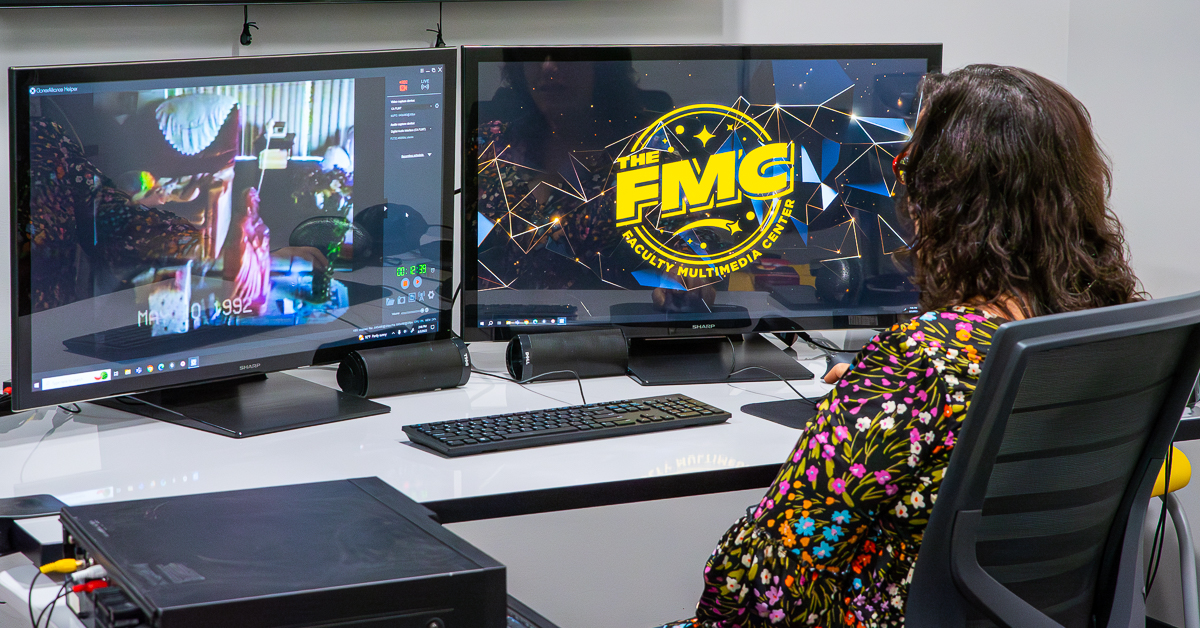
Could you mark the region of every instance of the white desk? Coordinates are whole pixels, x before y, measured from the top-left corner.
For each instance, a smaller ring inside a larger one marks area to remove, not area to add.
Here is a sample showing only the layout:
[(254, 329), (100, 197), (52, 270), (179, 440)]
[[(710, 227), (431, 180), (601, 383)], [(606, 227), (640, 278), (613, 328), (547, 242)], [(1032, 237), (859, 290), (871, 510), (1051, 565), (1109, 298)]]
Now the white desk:
[[(392, 408), (392, 413), (237, 440), (85, 404), (77, 416), (52, 408), (0, 418), (0, 497), (50, 493), (69, 505), (375, 476), (420, 502), (454, 505), (455, 521), (494, 516), (494, 511), (471, 516), (471, 497), (487, 511), (502, 502), (519, 509), (514, 514), (551, 510), (544, 505), (522, 506), (500, 496), (612, 483), (627, 487), (664, 478), (681, 495), (733, 490), (704, 472), (735, 470), (768, 470), (782, 462), (796, 442), (798, 431), (739, 412), (742, 405), (796, 396), (781, 382), (642, 387), (626, 377), (583, 380), (588, 403), (680, 392), (732, 412), (733, 417), (725, 424), (448, 459), (411, 445), (401, 428), (407, 424), (580, 404), (575, 380), (532, 384), (524, 387), (474, 373), (467, 385), (461, 388), (380, 399)], [(477, 367), (502, 372), (503, 343), (473, 343), (470, 348)], [(303, 369), (292, 374), (336, 388), (333, 369)], [(19, 591), (19, 580), (0, 576), (10, 608), (15, 593), (22, 609), (28, 590)], [(806, 396), (819, 396), (830, 387), (815, 380), (792, 383)], [(805, 347), (798, 346), (803, 363), (820, 376), (825, 363)], [(564, 505), (574, 507), (646, 499), (634, 498)]]
[[(783, 383), (773, 382), (643, 388), (625, 376), (583, 380), (588, 403), (681, 392), (734, 413), (727, 424), (448, 459), (411, 445), (401, 428), (408, 424), (562, 406), (581, 402), (575, 380), (518, 385), (474, 373), (465, 387), (379, 399), (392, 408), (392, 413), (237, 440), (86, 404), (77, 416), (52, 407), (0, 418), (0, 497), (48, 493), (71, 505), (371, 476), (379, 477), (419, 502), (426, 502), (780, 463), (795, 443), (797, 431), (739, 412), (743, 404), (796, 397)], [(473, 343), (470, 350), (480, 369), (501, 371), (502, 343)], [(314, 368), (291, 372), (310, 381), (336, 387), (334, 370)], [(806, 395), (817, 396), (829, 388), (814, 381), (793, 383)], [(821, 359), (804, 362), (819, 374), (824, 369)]]

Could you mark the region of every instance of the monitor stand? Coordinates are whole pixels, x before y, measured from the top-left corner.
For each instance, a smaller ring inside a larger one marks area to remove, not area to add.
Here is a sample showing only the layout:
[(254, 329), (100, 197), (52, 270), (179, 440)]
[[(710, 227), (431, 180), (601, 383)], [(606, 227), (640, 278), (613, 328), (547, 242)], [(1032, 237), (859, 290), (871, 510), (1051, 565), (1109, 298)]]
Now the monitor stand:
[[(792, 357), (758, 334), (726, 336), (679, 338), (635, 338), (630, 341), (628, 372), (641, 385), (655, 386), (659, 385), (765, 381), (813, 379), (814, 375)], [(748, 367), (757, 367), (734, 375), (730, 374)]]
[(390, 412), (388, 406), (282, 373), (274, 373), (173, 388), (90, 402), (98, 405), (234, 438), (241, 438)]

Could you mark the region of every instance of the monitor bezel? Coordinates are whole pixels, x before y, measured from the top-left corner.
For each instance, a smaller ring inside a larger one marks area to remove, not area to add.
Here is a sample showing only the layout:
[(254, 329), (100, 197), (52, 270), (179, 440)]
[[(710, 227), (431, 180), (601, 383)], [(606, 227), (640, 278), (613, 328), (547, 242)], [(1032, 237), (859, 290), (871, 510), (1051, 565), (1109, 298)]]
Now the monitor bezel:
[[(29, 167), (27, 150), (29, 141), (29, 87), (44, 84), (95, 83), (131, 80), (160, 80), (380, 68), (442, 64), (445, 68), (443, 117), (441, 215), (442, 225), (453, 233), (456, 140), (455, 136), (457, 92), (457, 50), (452, 48), (430, 48), (361, 51), (346, 53), (324, 53), (28, 67), (9, 68), (10, 240), (10, 304), (12, 339), (12, 408), (18, 410), (118, 396), (268, 373), (338, 361), (350, 351), (453, 337), (453, 281), (439, 282), (439, 299), (448, 306), (438, 311), (438, 331), (383, 340), (314, 347), (308, 350), (264, 357), (249, 365), (235, 362), (164, 373), (150, 386), (145, 385), (150, 378), (134, 378), (135, 386), (126, 385), (123, 380), (43, 391), (32, 390), (32, 365), (30, 256), (21, 254), (23, 246), (17, 208), (29, 206)], [(442, 240), (441, 255), (453, 277), (454, 235)]]
[(462, 288), (458, 307), (462, 338), (471, 341), (505, 341), (520, 333), (541, 333), (616, 327), (622, 329), (627, 337), (648, 337), (722, 335), (756, 332), (787, 332), (811, 329), (840, 329), (885, 327), (906, 316), (897, 314), (765, 317), (749, 326), (659, 325), (610, 323), (595, 325), (497, 327), (484, 329), (477, 326), (478, 284), (476, 245), (473, 240), (477, 227), (478, 188), (471, 180), (478, 164), (468, 143), (472, 140), (472, 130), (478, 128), (479, 64), (505, 61), (505, 56), (522, 55), (535, 60), (549, 54), (562, 61), (655, 60), (694, 59), (731, 60), (836, 59), (892, 58), (927, 59), (927, 74), (942, 70), (942, 43), (901, 43), (896, 44), (783, 44), (747, 45), (733, 44), (621, 46), (608, 45), (586, 46), (463, 46), (462, 51), (461, 87), (462, 155), (460, 260), (462, 267)]

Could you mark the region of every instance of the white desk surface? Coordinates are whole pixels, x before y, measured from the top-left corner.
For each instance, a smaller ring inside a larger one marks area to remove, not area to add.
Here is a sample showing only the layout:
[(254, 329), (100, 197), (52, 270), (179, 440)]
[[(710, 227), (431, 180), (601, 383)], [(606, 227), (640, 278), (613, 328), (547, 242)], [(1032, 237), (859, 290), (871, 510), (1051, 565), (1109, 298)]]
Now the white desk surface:
[[(401, 428), (407, 424), (580, 404), (579, 391), (575, 380), (530, 384), (525, 387), (475, 373), (465, 387), (377, 399), (392, 408), (391, 413), (236, 440), (85, 403), (76, 416), (54, 407), (0, 417), (0, 497), (48, 493), (71, 505), (252, 488), (370, 476), (379, 477), (418, 502), (429, 502), (779, 464), (795, 444), (799, 431), (739, 412), (742, 405), (796, 397), (782, 382), (693, 385), (673, 387), (642, 387), (626, 376), (582, 380), (588, 403), (682, 393), (732, 412), (732, 418), (724, 424), (447, 459), (411, 445)], [(0, 571), (0, 598), (11, 613), (0, 612), (0, 624), (14, 617), (26, 622), (24, 605), (35, 570), (21, 557)], [(503, 343), (472, 343), (470, 349), (477, 368), (503, 373)], [(35, 614), (54, 598), (57, 582), (44, 578), (32, 594)], [(336, 389), (335, 369), (311, 368), (290, 373)], [(800, 361), (818, 375), (824, 371), (824, 360), (799, 342)], [(792, 382), (806, 397), (824, 394), (830, 387), (813, 380)], [(52, 622), (57, 628), (83, 628), (81, 623), (62, 608)], [(38, 536), (45, 543), (57, 537), (55, 518), (38, 519), (49, 531)], [(706, 484), (705, 475), (696, 475), (696, 493), (728, 490)]]
[[(682, 392), (733, 413), (726, 424), (447, 459), (411, 445), (401, 428), (409, 424), (580, 404), (575, 380), (531, 384), (524, 387), (475, 373), (465, 387), (378, 399), (392, 408), (390, 413), (238, 440), (86, 404), (77, 416), (52, 407), (0, 418), (0, 497), (48, 493), (71, 505), (374, 476), (379, 477), (418, 502), (426, 502), (780, 463), (798, 438), (798, 431), (739, 412), (744, 404), (796, 397), (782, 382), (693, 385), (673, 387), (642, 387), (626, 376), (582, 380), (588, 403)], [(470, 348), (478, 369), (503, 372), (503, 343), (473, 343)], [(334, 369), (310, 368), (291, 373), (309, 380), (336, 388)], [(824, 360), (798, 342), (799, 359), (819, 376), (824, 371)], [(818, 380), (792, 382), (804, 394), (814, 398), (830, 389)]]

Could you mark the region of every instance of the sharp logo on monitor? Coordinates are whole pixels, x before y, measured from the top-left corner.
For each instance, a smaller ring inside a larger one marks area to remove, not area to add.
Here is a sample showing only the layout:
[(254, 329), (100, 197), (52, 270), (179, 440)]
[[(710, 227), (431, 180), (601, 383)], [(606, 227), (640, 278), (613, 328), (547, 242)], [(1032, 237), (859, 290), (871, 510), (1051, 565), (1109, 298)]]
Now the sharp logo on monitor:
[(698, 104), (675, 109), (649, 125), (617, 160), (615, 218), (625, 243), (646, 262), (664, 272), (684, 279), (725, 277), (754, 262), (773, 246), (789, 224), (795, 201), (783, 198), (793, 193), (795, 182), (795, 147), (793, 142), (777, 142), (757, 120), (736, 109), (717, 104)]
[(243, 371), (248, 370), (255, 369), (261, 366), (261, 363), (254, 363), (250, 364), (242, 365), (238, 369)]

